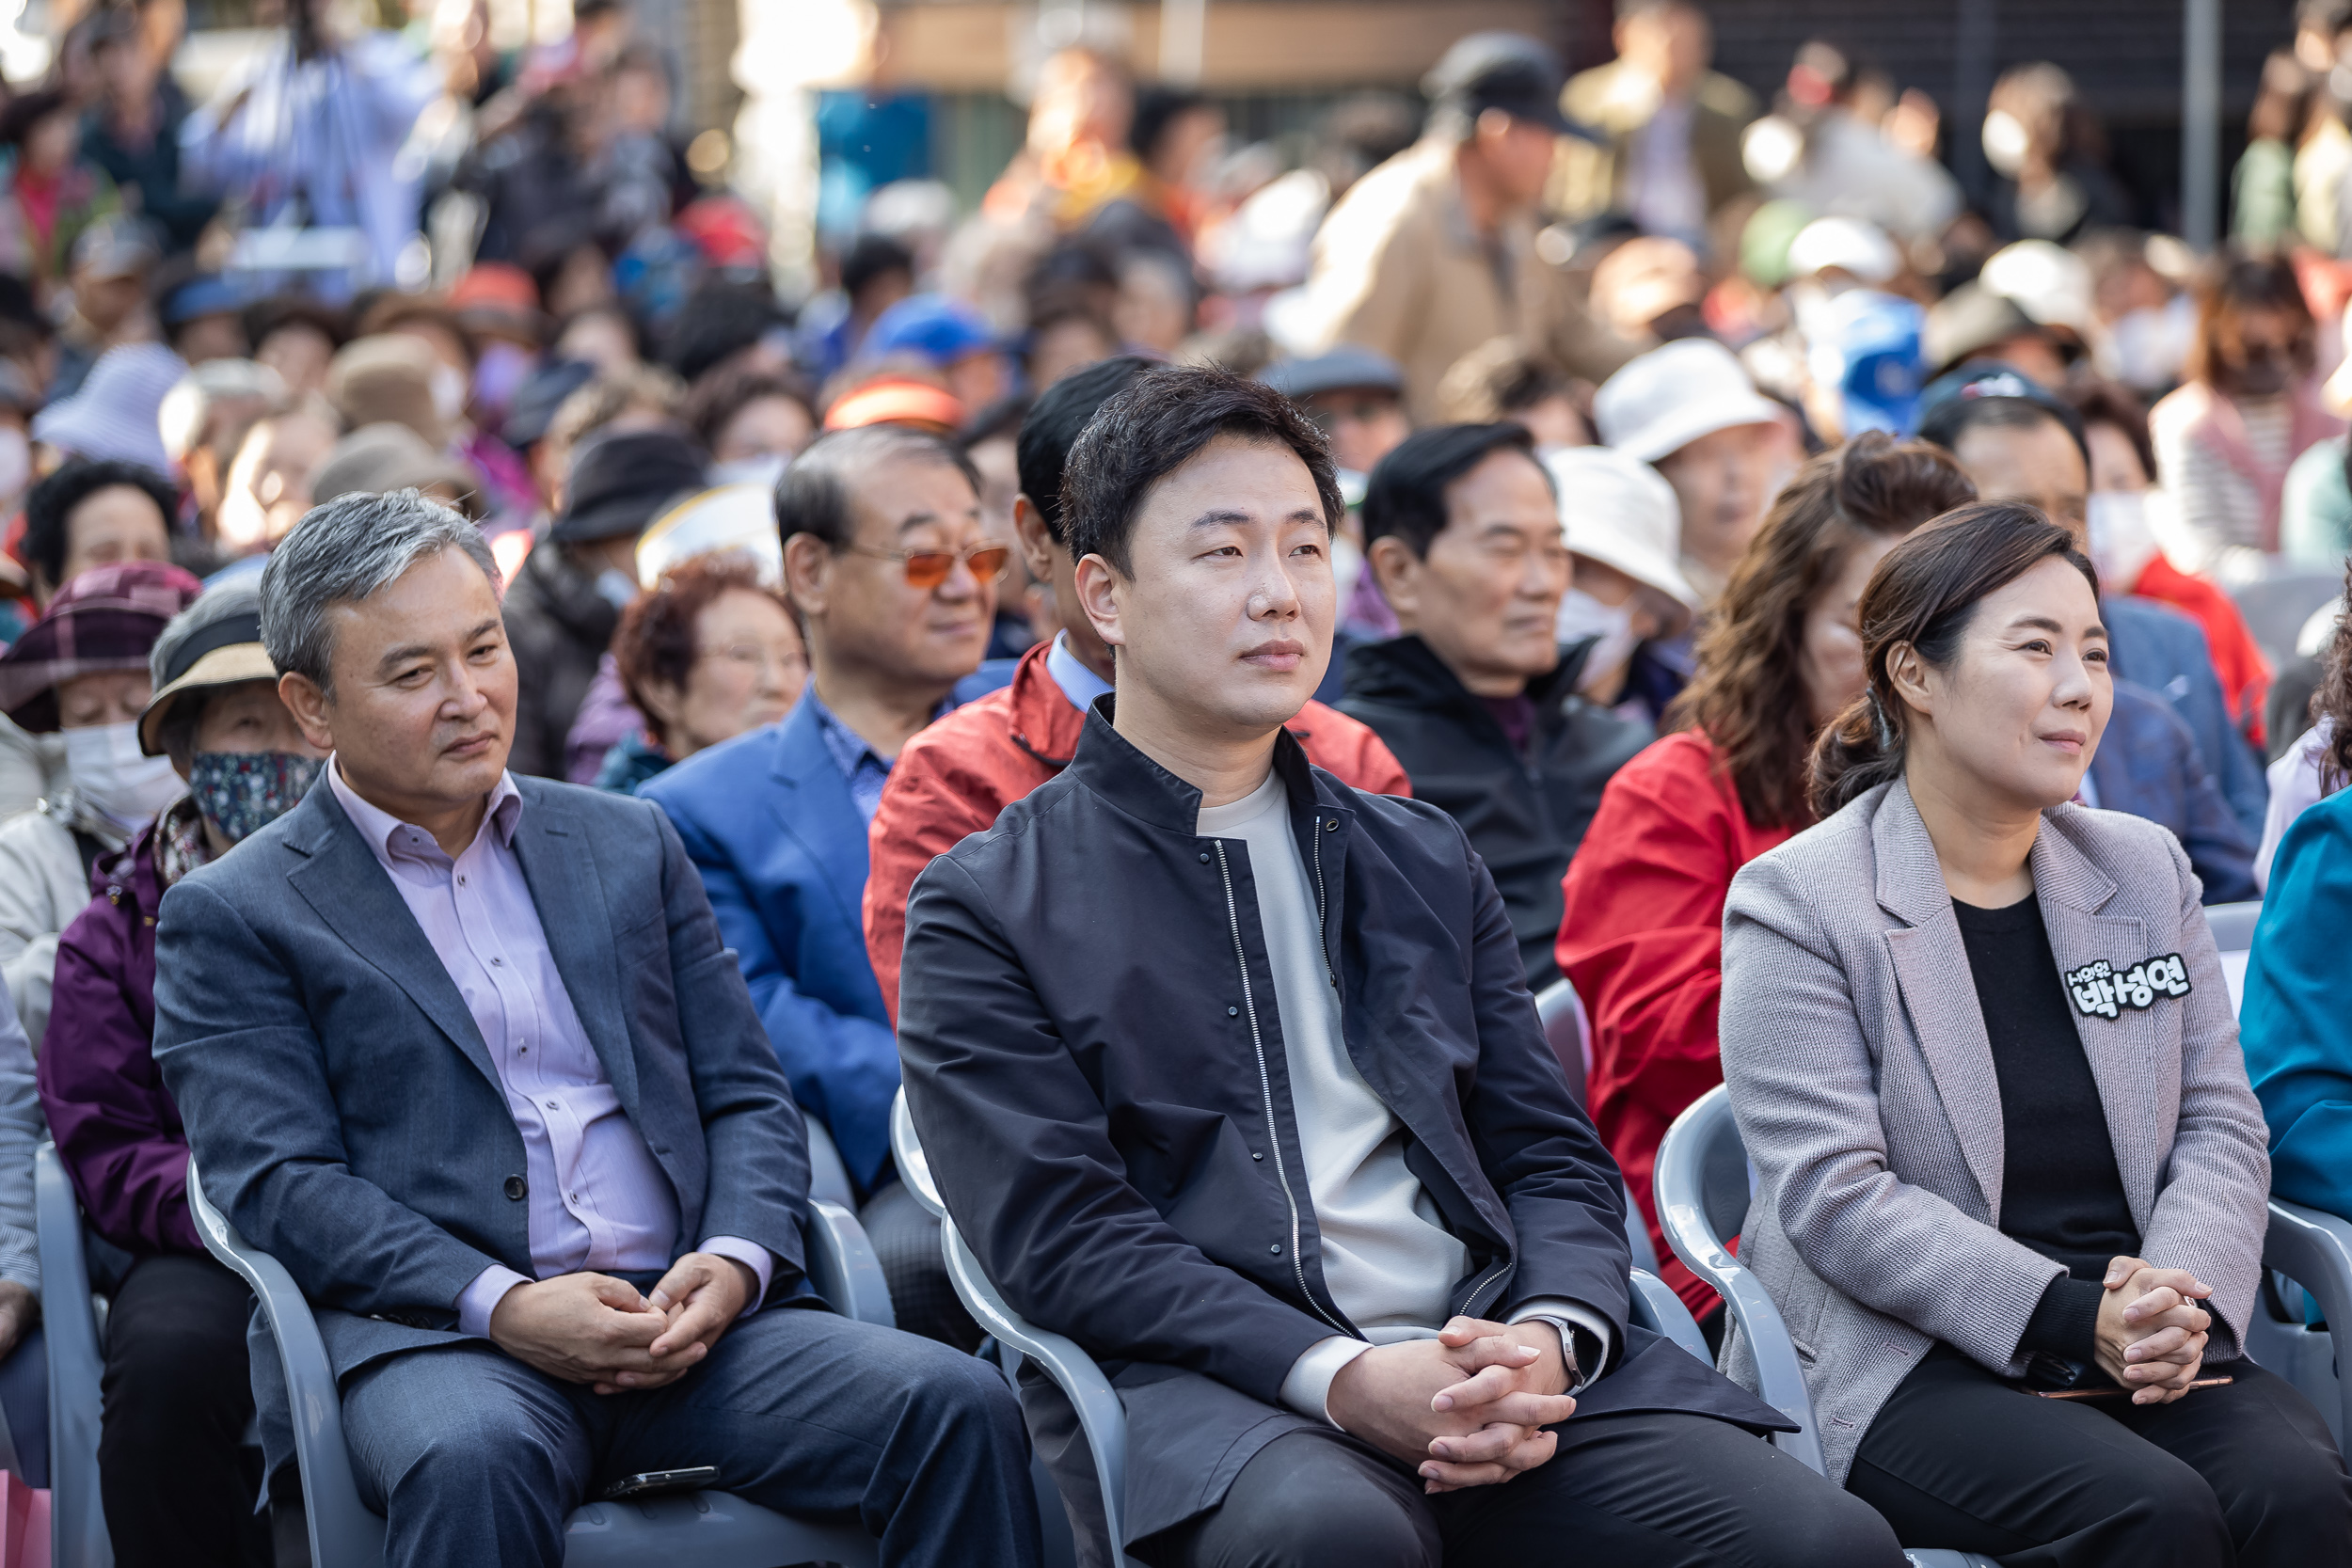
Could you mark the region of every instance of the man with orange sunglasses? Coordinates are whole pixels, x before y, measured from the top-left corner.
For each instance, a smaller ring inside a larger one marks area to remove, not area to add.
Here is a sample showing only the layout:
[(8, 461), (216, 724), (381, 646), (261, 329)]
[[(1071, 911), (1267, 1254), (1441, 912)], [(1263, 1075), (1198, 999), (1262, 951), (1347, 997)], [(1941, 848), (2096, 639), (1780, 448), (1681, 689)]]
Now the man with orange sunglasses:
[(905, 1328), (974, 1348), (979, 1336), (946, 1282), (935, 1227), (899, 1183), (889, 1159), (888, 1117), (899, 1076), (895, 1037), (864, 942), (860, 911), (867, 871), (867, 831), (893, 765), (909, 739), (942, 713), (999, 681), (975, 680), (991, 631), (996, 585), (1009, 560), (1009, 544), (983, 534), (977, 473), (959, 449), (935, 436), (901, 425), (879, 424), (825, 434), (789, 466), (775, 493), (787, 588), (803, 630), (811, 674), (800, 702), (783, 721), (693, 755), (641, 788), (669, 815), (702, 877), (718, 920), (805, 1116), (827, 1128), (839, 1149)]

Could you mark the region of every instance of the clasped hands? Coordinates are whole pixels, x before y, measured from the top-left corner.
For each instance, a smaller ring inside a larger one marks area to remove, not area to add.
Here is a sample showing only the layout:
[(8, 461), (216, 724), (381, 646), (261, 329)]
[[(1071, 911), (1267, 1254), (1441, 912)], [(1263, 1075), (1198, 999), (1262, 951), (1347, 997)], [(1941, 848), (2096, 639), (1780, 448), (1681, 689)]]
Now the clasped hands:
[(488, 1336), (501, 1349), (535, 1369), (564, 1381), (590, 1385), (597, 1394), (655, 1389), (673, 1383), (704, 1359), (752, 1298), (757, 1280), (749, 1266), (715, 1254), (693, 1251), (680, 1257), (649, 1293), (642, 1294), (625, 1280), (595, 1273), (571, 1274), (517, 1286), (506, 1292), (492, 1312)]
[(1458, 1317), (1450, 1321), (1437, 1339), (1418, 1339), (1375, 1347), (1356, 1356), (1334, 1376), (1326, 1401), (1329, 1415), (1343, 1430), (1414, 1465), (1430, 1494), (1502, 1482), (1549, 1461), (1557, 1448), (1556, 1434), (1544, 1429), (1569, 1418), (1577, 1402), (1566, 1394), (1569, 1373), (1558, 1331), (1543, 1320), (1512, 1324)]
[(2130, 1390), (2134, 1404), (2168, 1403), (2182, 1398), (2201, 1371), (2212, 1318), (2198, 1303), (2210, 1296), (2211, 1289), (2185, 1270), (2159, 1269), (2137, 1258), (2118, 1255), (2106, 1270), (2096, 1328), (2096, 1362), (2117, 1385)]

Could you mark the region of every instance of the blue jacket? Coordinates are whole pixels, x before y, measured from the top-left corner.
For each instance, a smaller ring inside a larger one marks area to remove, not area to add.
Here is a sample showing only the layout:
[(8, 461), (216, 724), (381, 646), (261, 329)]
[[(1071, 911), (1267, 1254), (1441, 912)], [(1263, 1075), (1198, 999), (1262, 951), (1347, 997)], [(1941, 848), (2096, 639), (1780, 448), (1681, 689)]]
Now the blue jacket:
[(2202, 886), (2202, 902), (2213, 904), (2261, 898), (2252, 872), (2254, 847), (2207, 773), (2188, 726), (2160, 697), (2131, 680), (2117, 679), (2112, 714), (2090, 769), (2099, 807), (2132, 814), (2165, 825), (2180, 840)]
[(2202, 629), (2192, 620), (2163, 603), (2135, 596), (2121, 595), (2103, 598), (2101, 610), (2109, 633), (2114, 673), (2161, 696), (2186, 724), (2206, 772), (2250, 843), (2260, 842), (2267, 802), (2267, 783), (2261, 761), (2231, 720)]
[[(294, 810), (164, 895), (157, 931), (154, 1053), (213, 1198), (246, 1237), (283, 1263), (314, 1307), (329, 1360), (340, 1377), (382, 1355), (456, 1340), (456, 1300), (466, 1286), (494, 1262), (532, 1277), (523, 1146), (497, 1070), (463, 998), (389, 877), (328, 788), (317, 787)], [(627, 798), (518, 775), (523, 809), (513, 842), (564, 987), (625, 1111), (675, 1192), (680, 1224), (673, 1257), (719, 1233), (753, 1240), (777, 1258), (771, 1302), (803, 1294), (801, 1230), (810, 1174), (803, 1129), (684, 850), (660, 812)], [(255, 1356), (256, 1374), (275, 1381), (277, 1356)]]
[(866, 826), (821, 732), (816, 709), (805, 696), (783, 721), (691, 755), (640, 787), (667, 813), (703, 880), (726, 946), (734, 948), (766, 1034), (802, 1107), (829, 1130), (853, 1180), (870, 1192), (887, 1164), (889, 1112), (900, 1079), (896, 1039), (865, 944), (861, 911), (868, 863)]
[(2240, 1014), (2241, 1043), (2249, 1076), (2269, 1127), (2273, 1191), (2278, 1196), (2352, 1218), (2352, 1009), (2345, 1006), (2346, 911), (2352, 911), (2352, 791), (2339, 791), (2303, 811), (2288, 828), (2273, 863), (2268, 891), (2249, 962)]

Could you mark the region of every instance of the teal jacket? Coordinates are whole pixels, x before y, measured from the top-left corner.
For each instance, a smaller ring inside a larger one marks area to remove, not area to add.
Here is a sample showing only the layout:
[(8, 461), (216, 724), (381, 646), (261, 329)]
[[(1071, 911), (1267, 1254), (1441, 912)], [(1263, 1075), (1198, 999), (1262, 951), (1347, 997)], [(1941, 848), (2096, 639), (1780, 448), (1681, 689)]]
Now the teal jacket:
[(2246, 1065), (2269, 1129), (2274, 1195), (2339, 1215), (2352, 1216), (2352, 1007), (2345, 1005), (2345, 944), (2352, 927), (2352, 790), (2339, 791), (2304, 811), (2287, 832), (2277, 854), (2247, 974), (2239, 1022)]

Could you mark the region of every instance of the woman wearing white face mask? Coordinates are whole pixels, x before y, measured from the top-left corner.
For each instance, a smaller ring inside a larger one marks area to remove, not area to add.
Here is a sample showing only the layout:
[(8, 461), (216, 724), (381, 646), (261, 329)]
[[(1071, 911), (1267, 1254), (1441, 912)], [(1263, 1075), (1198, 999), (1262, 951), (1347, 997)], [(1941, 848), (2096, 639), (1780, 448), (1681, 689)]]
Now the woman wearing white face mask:
[(1678, 504), (1674, 490), (1652, 467), (1604, 447), (1556, 450), (1544, 458), (1560, 496), (1564, 535), (1574, 564), (1571, 584), (1558, 610), (1557, 636), (1564, 650), (1588, 642), (1577, 686), (1591, 700), (1656, 726), (1691, 676), (1689, 650), (1666, 646), (1690, 628), (1700, 600), (1677, 563), (1680, 533)]
[(200, 585), (188, 572), (165, 562), (135, 562), (92, 568), (69, 580), (50, 603), (46, 615), (0, 657), (0, 711), (33, 735), (63, 730), (69, 784), (35, 809), (0, 825), (0, 972), (36, 1052), (46, 1027), (57, 935), (91, 897), (90, 870), (102, 856), (121, 849), (135, 831), (182, 791), (168, 759), (143, 755), (135, 722), (150, 697), (149, 654), (169, 619), (197, 596)]

